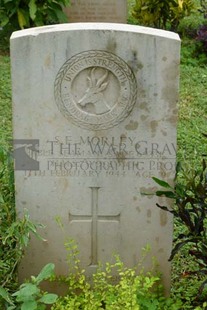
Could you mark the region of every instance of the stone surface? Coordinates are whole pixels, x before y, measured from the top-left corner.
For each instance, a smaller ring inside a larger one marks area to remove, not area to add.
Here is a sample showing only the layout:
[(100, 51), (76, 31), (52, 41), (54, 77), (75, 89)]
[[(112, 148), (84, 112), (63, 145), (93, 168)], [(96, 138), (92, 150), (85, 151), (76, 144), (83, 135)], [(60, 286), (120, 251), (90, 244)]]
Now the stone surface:
[[(134, 266), (141, 257), (141, 249), (148, 244), (152, 247), (150, 255), (158, 259), (167, 291), (170, 285), (170, 265), (168, 261), (171, 249), (172, 235), (172, 217), (156, 207), (156, 203), (169, 204), (165, 199), (142, 193), (153, 193), (157, 188), (151, 177), (156, 176), (172, 183), (175, 169), (176, 131), (179, 70), (179, 38), (175, 33), (129, 25), (88, 23), (89, 24), (70, 24), (50, 26), (14, 32), (11, 39), (11, 52), (13, 95), (14, 154), (16, 163), (16, 208), (21, 213), (24, 208), (28, 209), (32, 219), (45, 225), (46, 229), (40, 232), (47, 241), (33, 239), (20, 268), (20, 279), (39, 272), (43, 265), (49, 262), (55, 262), (57, 274), (67, 274), (66, 252), (63, 245), (67, 238), (74, 238), (79, 246), (81, 263), (89, 276), (93, 273), (99, 260), (103, 262), (110, 261), (113, 253), (118, 253), (128, 266)], [(150, 257), (145, 262), (146, 268), (150, 267)]]
[(71, 6), (65, 9), (66, 15), (68, 16), (69, 22), (104, 22), (123, 23), (127, 23), (127, 0), (101, 0), (103, 1), (97, 0), (71, 0)]

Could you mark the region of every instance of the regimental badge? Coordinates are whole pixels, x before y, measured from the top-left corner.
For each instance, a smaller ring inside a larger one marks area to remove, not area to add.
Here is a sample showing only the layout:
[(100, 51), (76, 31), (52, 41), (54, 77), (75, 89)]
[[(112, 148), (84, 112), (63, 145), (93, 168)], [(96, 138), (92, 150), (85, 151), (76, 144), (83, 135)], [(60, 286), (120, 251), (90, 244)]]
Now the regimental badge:
[(107, 129), (115, 126), (127, 117), (133, 108), (137, 97), (137, 86), (136, 79), (133, 72), (126, 62), (119, 57), (109, 52), (97, 50), (83, 52), (72, 57), (61, 67), (56, 77), (55, 84), (55, 101), (62, 115), (76, 125), (83, 128), (93, 130), (98, 130)]

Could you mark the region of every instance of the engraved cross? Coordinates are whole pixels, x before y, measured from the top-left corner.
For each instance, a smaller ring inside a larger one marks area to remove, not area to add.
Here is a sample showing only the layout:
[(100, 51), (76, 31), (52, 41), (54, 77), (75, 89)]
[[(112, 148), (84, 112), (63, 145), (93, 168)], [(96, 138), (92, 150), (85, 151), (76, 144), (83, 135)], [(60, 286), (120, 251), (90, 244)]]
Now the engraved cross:
[(69, 213), (69, 222), (77, 221), (75, 222), (84, 221), (91, 222), (91, 262), (90, 266), (96, 266), (98, 263), (98, 253), (97, 255), (98, 249), (98, 222), (101, 221), (119, 222), (120, 218), (120, 213), (115, 215), (99, 215), (98, 212), (98, 192), (100, 188), (101, 187), (90, 187), (91, 191), (91, 208), (92, 210), (91, 215), (76, 215)]

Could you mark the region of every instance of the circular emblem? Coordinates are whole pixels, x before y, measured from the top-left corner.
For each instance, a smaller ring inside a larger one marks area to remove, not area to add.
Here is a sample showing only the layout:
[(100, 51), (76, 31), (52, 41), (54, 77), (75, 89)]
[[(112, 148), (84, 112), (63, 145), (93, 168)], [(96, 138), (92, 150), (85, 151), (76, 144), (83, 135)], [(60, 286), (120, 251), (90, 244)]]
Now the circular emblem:
[(80, 53), (69, 59), (60, 69), (56, 77), (55, 84), (55, 97), (56, 103), (60, 111), (63, 115), (77, 126), (87, 129), (96, 130), (107, 129), (116, 125), (128, 116), (132, 109), (136, 101), (137, 93), (137, 86), (135, 77), (132, 71), (125, 61), (113, 54), (108, 52), (95, 50)]

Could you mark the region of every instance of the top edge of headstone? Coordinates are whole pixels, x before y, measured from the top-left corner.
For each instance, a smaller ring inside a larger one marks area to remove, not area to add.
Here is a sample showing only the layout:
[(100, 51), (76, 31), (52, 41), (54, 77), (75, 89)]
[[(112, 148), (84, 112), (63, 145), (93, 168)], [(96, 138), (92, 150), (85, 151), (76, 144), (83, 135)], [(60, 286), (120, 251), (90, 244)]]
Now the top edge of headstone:
[(137, 33), (155, 36), (176, 40), (180, 41), (179, 34), (169, 31), (158, 29), (141, 26), (125, 24), (115, 23), (68, 23), (66, 24), (58, 24), (54, 25), (37, 27), (16, 31), (12, 33), (11, 40), (22, 37), (31, 36), (38, 36), (39, 34), (56, 32), (73, 31), (84, 30), (82, 31), (91, 30), (115, 31), (126, 32)]

